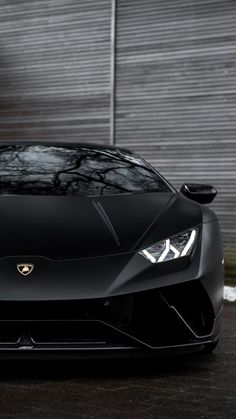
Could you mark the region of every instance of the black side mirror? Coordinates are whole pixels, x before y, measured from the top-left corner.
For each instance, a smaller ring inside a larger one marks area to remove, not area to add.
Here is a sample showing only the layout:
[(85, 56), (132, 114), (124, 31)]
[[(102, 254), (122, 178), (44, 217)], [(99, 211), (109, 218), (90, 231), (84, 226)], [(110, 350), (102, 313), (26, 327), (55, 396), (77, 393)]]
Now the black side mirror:
[(183, 184), (180, 190), (181, 193), (188, 198), (202, 204), (208, 204), (212, 202), (216, 196), (217, 195), (217, 191), (214, 187), (210, 185), (198, 184)]

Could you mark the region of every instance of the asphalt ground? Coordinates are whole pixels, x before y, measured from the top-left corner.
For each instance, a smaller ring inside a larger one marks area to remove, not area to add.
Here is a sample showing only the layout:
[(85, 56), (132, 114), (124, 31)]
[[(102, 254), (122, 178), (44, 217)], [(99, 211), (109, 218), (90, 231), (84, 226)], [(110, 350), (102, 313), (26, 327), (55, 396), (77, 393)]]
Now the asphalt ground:
[(85, 361), (36, 361), (0, 361), (0, 418), (100, 418), (104, 419), (129, 418), (164, 418), (168, 419), (225, 418), (230, 419), (236, 417), (236, 304), (225, 303), (224, 316), (221, 340), (215, 352), (209, 355), (201, 355), (181, 356), (173, 358), (160, 358), (155, 360)]

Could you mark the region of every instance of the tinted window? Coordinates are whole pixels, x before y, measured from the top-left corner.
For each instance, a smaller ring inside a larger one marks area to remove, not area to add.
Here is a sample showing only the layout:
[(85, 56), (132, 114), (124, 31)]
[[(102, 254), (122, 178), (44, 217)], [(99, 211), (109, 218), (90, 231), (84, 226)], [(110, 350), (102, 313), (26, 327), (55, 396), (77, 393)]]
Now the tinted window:
[(0, 147), (0, 194), (9, 194), (48, 195), (81, 195), (92, 196), (122, 193), (133, 193), (150, 192), (154, 191), (163, 192), (169, 191), (168, 187), (158, 175), (141, 159), (131, 153), (117, 150), (98, 148), (92, 148), (84, 146), (55, 146), (37, 145), (23, 146), (19, 145), (17, 146), (5, 146)]

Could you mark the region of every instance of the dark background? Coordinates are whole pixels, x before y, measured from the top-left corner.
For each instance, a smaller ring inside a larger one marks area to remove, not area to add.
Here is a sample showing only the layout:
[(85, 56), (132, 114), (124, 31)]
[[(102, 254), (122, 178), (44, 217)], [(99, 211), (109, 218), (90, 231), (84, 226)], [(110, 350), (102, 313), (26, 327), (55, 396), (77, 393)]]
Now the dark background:
[[(0, 140), (15, 140), (19, 139), (81, 141), (109, 143), (125, 146), (141, 154), (168, 178), (178, 188), (184, 181), (213, 183), (220, 193), (213, 206), (220, 218), (224, 241), (227, 277), (236, 276), (236, 141), (235, 136), (236, 118), (236, 1), (230, 0), (106, 0), (0, 0)], [(114, 72), (112, 64), (114, 57), (115, 61)], [(111, 34), (116, 35), (113, 43)], [(117, 52), (113, 58), (114, 46)], [(113, 12), (116, 6), (116, 17)]]

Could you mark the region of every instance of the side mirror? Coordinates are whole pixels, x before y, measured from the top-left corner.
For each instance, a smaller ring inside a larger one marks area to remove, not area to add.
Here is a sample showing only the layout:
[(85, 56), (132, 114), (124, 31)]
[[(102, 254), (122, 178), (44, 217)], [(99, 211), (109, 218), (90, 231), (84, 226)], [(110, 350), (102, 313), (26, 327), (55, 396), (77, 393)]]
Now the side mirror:
[(198, 184), (183, 184), (180, 190), (181, 193), (188, 198), (202, 204), (208, 204), (212, 202), (216, 196), (217, 195), (217, 191), (214, 187), (210, 185)]

